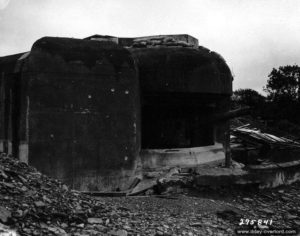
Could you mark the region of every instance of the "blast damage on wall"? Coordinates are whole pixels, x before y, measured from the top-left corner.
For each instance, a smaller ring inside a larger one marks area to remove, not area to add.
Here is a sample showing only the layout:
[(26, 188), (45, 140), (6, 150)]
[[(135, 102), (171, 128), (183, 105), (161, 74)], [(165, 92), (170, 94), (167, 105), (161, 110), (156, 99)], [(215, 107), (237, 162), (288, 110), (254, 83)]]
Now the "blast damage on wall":
[(9, 153), (23, 161), (32, 165), (44, 173), (62, 180), (79, 190), (89, 191), (125, 189), (129, 187), (135, 176), (145, 169), (176, 165), (193, 165), (223, 158), (228, 150), (228, 121), (213, 119), (218, 115), (226, 113), (229, 109), (229, 102), (232, 91), (232, 75), (223, 58), (218, 54), (198, 45), (198, 40), (188, 35), (169, 35), (133, 38), (122, 38), (96, 35), (84, 39), (45, 37), (36, 41), (29, 52), (0, 58), (0, 70), (1, 74), (0, 87), (0, 116), (0, 151)]

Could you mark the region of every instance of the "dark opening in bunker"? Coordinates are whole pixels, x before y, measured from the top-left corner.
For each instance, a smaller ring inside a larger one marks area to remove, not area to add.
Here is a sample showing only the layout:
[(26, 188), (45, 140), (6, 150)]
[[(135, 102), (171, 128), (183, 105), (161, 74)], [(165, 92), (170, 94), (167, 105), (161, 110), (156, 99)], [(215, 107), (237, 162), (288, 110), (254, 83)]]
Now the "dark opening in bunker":
[(201, 103), (198, 98), (193, 97), (186, 95), (177, 96), (168, 94), (169, 95), (155, 96), (147, 96), (143, 98), (142, 115), (142, 149), (158, 149), (187, 148), (214, 145), (214, 125), (208, 121), (214, 109), (214, 104)]

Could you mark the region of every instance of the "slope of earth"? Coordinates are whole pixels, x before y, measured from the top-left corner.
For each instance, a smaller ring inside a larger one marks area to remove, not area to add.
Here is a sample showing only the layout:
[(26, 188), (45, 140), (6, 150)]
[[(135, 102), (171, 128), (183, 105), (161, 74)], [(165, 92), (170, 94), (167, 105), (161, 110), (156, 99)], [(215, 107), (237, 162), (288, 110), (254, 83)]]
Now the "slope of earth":
[[(1, 154), (0, 159), (0, 235), (8, 232), (8, 228), (16, 230), (20, 235), (113, 235), (119, 236), (140, 235), (233, 235), (243, 218), (246, 227), (246, 219), (255, 220), (266, 220), (259, 228), (296, 228), (300, 226), (300, 184), (298, 183), (282, 188), (270, 190), (248, 190), (225, 189), (211, 190), (206, 188), (198, 191), (183, 188), (180, 193), (168, 193), (168, 195), (103, 198), (89, 196), (70, 189), (63, 184), (40, 173), (33, 168), (10, 157)], [(255, 227), (248, 224), (248, 228)]]

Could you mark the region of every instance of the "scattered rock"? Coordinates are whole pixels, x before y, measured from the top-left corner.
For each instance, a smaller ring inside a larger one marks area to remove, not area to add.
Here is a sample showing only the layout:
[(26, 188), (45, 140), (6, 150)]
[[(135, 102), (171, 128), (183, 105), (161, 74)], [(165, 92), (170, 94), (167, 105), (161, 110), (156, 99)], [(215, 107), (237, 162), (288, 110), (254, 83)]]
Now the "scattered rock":
[(202, 225), (202, 223), (198, 222), (197, 222), (190, 223), (190, 226), (193, 227), (201, 227)]
[(85, 225), (82, 223), (75, 226), (78, 228), (84, 228)]
[(38, 201), (34, 202), (35, 206), (38, 207), (44, 207), (47, 205), (43, 202), (41, 201)]
[(298, 226), (300, 226), (300, 220), (294, 220), (294, 223)]
[(114, 236), (127, 236), (128, 234), (126, 230), (119, 230), (117, 231), (111, 231), (107, 234)]
[(2, 206), (0, 206), (0, 219), (2, 223), (7, 223), (9, 219), (11, 216), (11, 211), (10, 211), (4, 207)]
[(232, 166), (233, 168), (237, 168), (241, 169), (245, 167), (246, 166), (242, 163), (236, 162), (237, 161), (232, 161)]
[(89, 224), (102, 224), (103, 222), (104, 221), (100, 218), (88, 218), (87, 220)]
[(260, 211), (265, 213), (268, 214), (274, 214), (274, 211), (270, 209), (260, 209)]
[(243, 201), (249, 202), (253, 202), (253, 199), (249, 198), (243, 198)]
[(199, 192), (195, 193), (185, 189), (186, 194), (179, 194), (176, 188), (171, 184), (186, 176), (178, 175), (176, 169), (170, 171), (170, 176), (166, 175), (159, 179), (159, 183), (169, 195), (128, 197), (92, 197), (70, 189), (65, 185), (56, 180), (39, 173), (34, 168), (12, 159), (0, 155), (0, 221), (12, 229), (16, 229), (20, 235), (69, 235), (80, 236), (109, 235), (113, 236), (142, 235), (234, 235), (234, 230), (241, 219), (273, 219), (273, 225), (259, 226), (266, 228), (279, 227), (283, 225), (299, 228), (300, 221), (297, 215), (300, 209), (300, 203), (298, 194), (300, 190), (300, 183), (296, 183), (283, 189), (249, 191), (247, 192), (231, 190), (210, 190), (206, 189), (202, 190), (204, 197)]
[(62, 187), (62, 188), (64, 191), (68, 191), (70, 189), (66, 186), (68, 185), (63, 184)]
[(285, 216), (286, 219), (289, 220), (293, 220), (298, 218), (298, 216), (287, 213)]

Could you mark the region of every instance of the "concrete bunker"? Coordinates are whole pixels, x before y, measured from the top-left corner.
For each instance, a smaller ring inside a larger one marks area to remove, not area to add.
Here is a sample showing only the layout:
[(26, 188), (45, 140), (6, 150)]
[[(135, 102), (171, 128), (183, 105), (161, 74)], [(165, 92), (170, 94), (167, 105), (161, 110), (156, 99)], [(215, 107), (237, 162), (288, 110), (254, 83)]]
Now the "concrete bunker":
[(225, 158), (226, 149), (229, 144), (227, 137), (228, 121), (219, 118), (229, 110), (229, 103), (232, 90), (232, 77), (230, 71), (223, 58), (216, 53), (198, 46), (198, 40), (188, 35), (172, 35), (132, 38), (121, 38), (95, 35), (84, 39), (77, 39), (45, 37), (35, 42), (30, 52), (0, 58), (1, 82), (1, 115), (0, 124), (1, 140), (0, 151), (7, 152), (32, 165), (44, 173), (62, 180), (76, 189), (87, 191), (108, 191), (128, 188), (136, 175), (147, 169), (169, 166), (180, 166), (195, 165)]
[(232, 90), (232, 77), (230, 71), (223, 58), (218, 54), (198, 45), (198, 41), (192, 37), (179, 35), (179, 41), (172, 42), (175, 36), (146, 37), (135, 40), (136, 44), (128, 49), (132, 54), (138, 66), (141, 95), (141, 157), (144, 168), (155, 168), (180, 165), (184, 166), (200, 164), (225, 158), (223, 147), (227, 146), (226, 135), (229, 128), (226, 120), (220, 120), (216, 117), (229, 111), (230, 97)]

